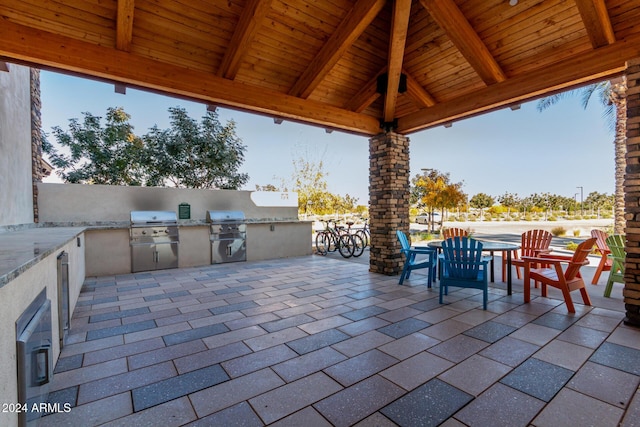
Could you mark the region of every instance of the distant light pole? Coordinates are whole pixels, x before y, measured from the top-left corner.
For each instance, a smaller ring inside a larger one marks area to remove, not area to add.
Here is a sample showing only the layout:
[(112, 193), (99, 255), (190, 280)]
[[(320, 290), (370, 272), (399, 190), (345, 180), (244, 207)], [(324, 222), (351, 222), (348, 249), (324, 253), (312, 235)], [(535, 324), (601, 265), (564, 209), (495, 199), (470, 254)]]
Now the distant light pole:
[(580, 189), (580, 195), (581, 197), (580, 202), (581, 212), (581, 216), (584, 216), (583, 209), (583, 187), (581, 186), (577, 186), (576, 188)]

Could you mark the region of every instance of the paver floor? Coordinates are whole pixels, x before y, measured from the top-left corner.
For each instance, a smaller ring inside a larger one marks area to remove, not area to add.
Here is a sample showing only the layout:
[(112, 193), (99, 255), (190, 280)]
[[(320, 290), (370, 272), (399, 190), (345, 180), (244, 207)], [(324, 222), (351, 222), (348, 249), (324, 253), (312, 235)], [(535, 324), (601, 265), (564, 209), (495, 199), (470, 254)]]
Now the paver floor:
[(522, 281), (514, 278), (514, 293), (508, 297), (504, 283), (491, 284), (488, 310), (482, 310), (479, 292), (452, 288), (443, 305), (438, 304), (438, 285), (428, 288), (418, 270), (400, 287), (396, 278), (368, 272), (368, 265), (316, 256), (280, 260), (226, 264), (87, 279), (74, 312), (69, 337), (56, 368), (49, 401), (71, 404), (71, 411), (44, 416), (42, 425), (67, 426), (331, 426), (436, 426), (635, 426), (640, 416), (640, 329), (625, 326), (621, 287), (618, 283), (610, 299), (601, 298), (607, 273), (599, 286), (587, 285), (594, 307), (576, 304), (577, 314), (569, 315), (558, 291), (549, 288), (549, 298), (541, 298), (539, 289), (532, 289), (532, 303), (523, 304)]

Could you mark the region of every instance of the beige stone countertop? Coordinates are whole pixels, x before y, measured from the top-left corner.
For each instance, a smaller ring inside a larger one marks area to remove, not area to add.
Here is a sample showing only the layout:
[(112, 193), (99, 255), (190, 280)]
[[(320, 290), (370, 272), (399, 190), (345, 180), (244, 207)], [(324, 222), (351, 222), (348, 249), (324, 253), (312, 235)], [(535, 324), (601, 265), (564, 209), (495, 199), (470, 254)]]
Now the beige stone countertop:
[(0, 288), (4, 286), (11, 281), (44, 258), (52, 254), (85, 231), (87, 227), (34, 227), (20, 230), (0, 233)]

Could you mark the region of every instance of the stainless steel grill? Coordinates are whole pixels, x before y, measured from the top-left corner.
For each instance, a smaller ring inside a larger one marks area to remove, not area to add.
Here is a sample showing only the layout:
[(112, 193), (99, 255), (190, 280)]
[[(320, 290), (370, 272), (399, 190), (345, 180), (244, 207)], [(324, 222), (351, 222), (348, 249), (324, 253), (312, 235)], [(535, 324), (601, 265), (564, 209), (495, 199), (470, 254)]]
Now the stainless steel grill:
[(178, 267), (178, 257), (179, 235), (176, 212), (170, 211), (132, 211), (130, 215), (130, 237), (132, 272), (145, 271)]
[(244, 213), (241, 211), (207, 211), (207, 220), (210, 224), (211, 264), (220, 263), (246, 261), (246, 226)]

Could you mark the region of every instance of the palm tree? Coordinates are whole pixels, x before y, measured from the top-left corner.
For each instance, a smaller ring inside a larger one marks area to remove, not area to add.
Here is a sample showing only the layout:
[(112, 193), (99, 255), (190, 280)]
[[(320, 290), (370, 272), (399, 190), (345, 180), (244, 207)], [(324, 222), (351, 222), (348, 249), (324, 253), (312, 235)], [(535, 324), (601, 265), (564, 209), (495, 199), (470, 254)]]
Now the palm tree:
[(537, 104), (538, 111), (543, 111), (563, 99), (572, 96), (580, 95), (582, 106), (586, 109), (590, 100), (594, 94), (598, 95), (601, 103), (605, 106), (604, 117), (614, 134), (615, 168), (615, 183), (614, 234), (624, 234), (626, 223), (624, 215), (625, 210), (624, 197), (624, 180), (626, 165), (626, 137), (627, 111), (626, 92), (627, 88), (626, 77), (622, 77), (589, 85), (584, 87), (543, 98)]

